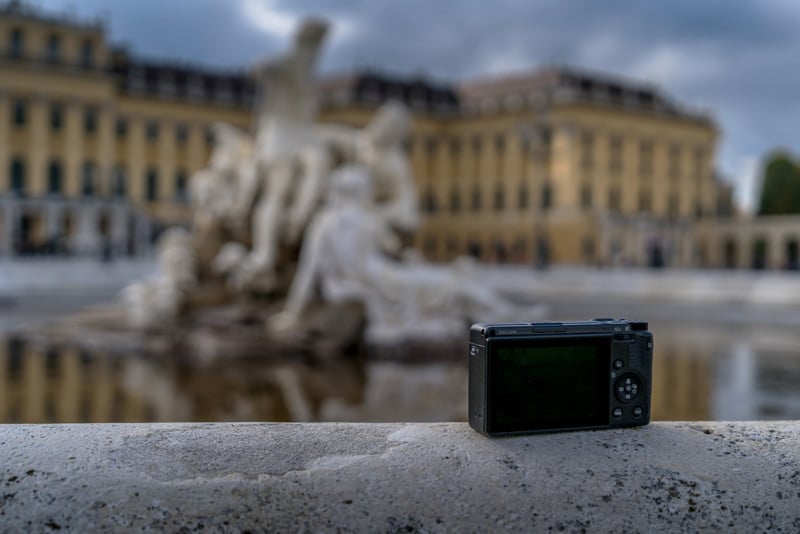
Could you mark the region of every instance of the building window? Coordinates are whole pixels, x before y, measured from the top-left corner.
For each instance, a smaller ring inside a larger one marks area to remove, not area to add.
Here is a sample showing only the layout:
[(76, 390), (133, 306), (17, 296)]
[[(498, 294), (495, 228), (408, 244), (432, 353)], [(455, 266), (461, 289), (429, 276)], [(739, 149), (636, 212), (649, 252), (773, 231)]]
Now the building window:
[(435, 153), (437, 148), (437, 141), (436, 139), (431, 137), (426, 140), (426, 148), (427, 154), (429, 158), (434, 156)]
[(581, 139), (581, 164), (584, 169), (589, 169), (593, 167), (594, 163), (594, 135), (590, 132), (583, 132)]
[(450, 146), (451, 154), (454, 159), (458, 158), (461, 150), (461, 140), (457, 137), (453, 137), (450, 142)]
[(84, 130), (86, 134), (91, 135), (95, 133), (97, 128), (97, 111), (95, 107), (90, 107), (85, 110), (84, 117)]
[(495, 134), (495, 150), (500, 158), (504, 152), (505, 148), (505, 136), (501, 133)]
[(717, 216), (722, 217), (728, 217), (732, 216), (733, 212), (733, 205), (732, 200), (730, 195), (723, 192), (717, 195), (716, 204)]
[(157, 200), (158, 192), (158, 179), (157, 170), (151, 169), (147, 172), (146, 179), (146, 187), (145, 196), (146, 200), (151, 202)]
[(639, 197), (639, 211), (642, 213), (647, 213), (651, 212), (652, 208), (651, 201), (651, 195), (649, 191), (641, 191)]
[(467, 241), (467, 245), (466, 247), (468, 255), (476, 259), (481, 259), (482, 247), (480, 241), (473, 237)]
[(521, 234), (515, 239), (512, 250), (513, 259), (518, 263), (525, 261), (527, 254), (527, 248), (528, 240), (525, 234)]
[(27, 118), (27, 109), (26, 102), (21, 99), (16, 99), (13, 104), (13, 117), (12, 117), (14, 126), (18, 127), (22, 127), (26, 124)]
[(24, 195), (25, 191), (25, 163), (21, 158), (17, 157), (12, 160), (11, 165), (11, 191), (19, 195)]
[(50, 108), (50, 127), (52, 131), (58, 131), (62, 130), (63, 126), (63, 107), (59, 104), (53, 104)]
[(435, 258), (437, 253), (437, 239), (433, 236), (427, 236), (424, 241), (424, 252), (425, 256), (431, 259)]
[(695, 149), (694, 160), (694, 165), (695, 167), (694, 172), (697, 182), (700, 183), (704, 175), (705, 159), (705, 151), (703, 147), (698, 147)]
[(668, 174), (671, 179), (678, 179), (680, 175), (680, 167), (681, 151), (680, 146), (676, 145), (672, 145), (669, 150), (668, 161)]
[(539, 138), (542, 149), (546, 150), (546, 151), (550, 149), (552, 142), (552, 129), (548, 126), (542, 126), (539, 131)]
[(623, 161), (623, 139), (619, 136), (611, 136), (609, 143), (609, 170), (613, 173), (619, 173), (622, 171)]
[(60, 194), (62, 191), (62, 168), (59, 162), (54, 160), (49, 163), (48, 174), (48, 194)]
[(546, 211), (552, 208), (554, 200), (554, 193), (552, 185), (547, 183), (542, 186), (541, 197), (541, 210)]
[(82, 183), (82, 195), (85, 197), (92, 197), (95, 193), (96, 166), (91, 162), (87, 162), (83, 164)]
[(479, 135), (475, 135), (472, 139), (472, 150), (476, 156), (481, 152), (482, 142), (481, 144), (481, 139)]
[(81, 60), (81, 64), (86, 67), (91, 67), (94, 63), (94, 45), (93, 41), (89, 39), (85, 39), (81, 45), (81, 52), (80, 56)]
[(183, 204), (188, 203), (188, 184), (186, 172), (182, 170), (177, 172), (175, 179), (175, 196), (176, 202)]
[(455, 236), (449, 235), (446, 240), (446, 249), (448, 256), (452, 257), (458, 254), (459, 250), (459, 244), (458, 240)]
[(156, 141), (158, 137), (159, 130), (157, 122), (153, 121), (148, 121), (146, 125), (146, 136), (149, 141)]
[(21, 28), (14, 28), (10, 34), (9, 49), (9, 53), (11, 57), (18, 58), (22, 57), (24, 50), (24, 34)]
[(128, 126), (127, 121), (123, 118), (118, 118), (116, 121), (115, 128), (116, 138), (121, 139), (127, 136)]
[(497, 133), (494, 140), (496, 155), (496, 176), (500, 178), (504, 177), (505, 173), (505, 163), (504, 159), (505, 149), (505, 138), (503, 134)]
[(113, 172), (112, 191), (112, 196), (119, 198), (124, 198), (127, 193), (127, 180), (125, 167), (122, 165), (116, 165)]
[(473, 211), (481, 211), (482, 207), (482, 196), (479, 185), (475, 184), (472, 190), (471, 203), (471, 207)]
[(530, 157), (532, 152), (531, 141), (531, 137), (530, 133), (524, 133), (520, 138), (520, 150), (523, 158), (526, 159)]
[(621, 195), (619, 187), (613, 187), (609, 189), (608, 196), (608, 207), (610, 211), (617, 212), (621, 211)]
[(453, 188), (450, 193), (450, 211), (453, 213), (459, 213), (461, 209), (461, 199), (460, 192), (457, 188)]
[(55, 62), (59, 61), (60, 57), (60, 48), (61, 42), (59, 36), (55, 34), (51, 34), (48, 38), (47, 44), (46, 57), (49, 62)]
[(179, 144), (185, 144), (188, 139), (188, 128), (185, 124), (181, 123), (176, 126), (176, 142)]
[(653, 170), (653, 144), (649, 141), (644, 141), (640, 144), (639, 165), (640, 175), (642, 179), (648, 179), (652, 176)]
[(495, 189), (494, 196), (494, 207), (495, 211), (500, 212), (504, 210), (505, 206), (505, 199), (504, 190), (501, 184), (498, 184)]
[(590, 183), (585, 183), (581, 185), (580, 198), (580, 204), (583, 209), (588, 210), (592, 208), (593, 200), (593, 194), (592, 187)]
[(518, 210), (523, 211), (527, 210), (529, 206), (529, 191), (528, 187), (526, 183), (520, 183), (518, 190), (517, 204)]
[(674, 218), (678, 217), (680, 208), (679, 198), (677, 194), (673, 193), (669, 195), (668, 204), (668, 213), (669, 217)]

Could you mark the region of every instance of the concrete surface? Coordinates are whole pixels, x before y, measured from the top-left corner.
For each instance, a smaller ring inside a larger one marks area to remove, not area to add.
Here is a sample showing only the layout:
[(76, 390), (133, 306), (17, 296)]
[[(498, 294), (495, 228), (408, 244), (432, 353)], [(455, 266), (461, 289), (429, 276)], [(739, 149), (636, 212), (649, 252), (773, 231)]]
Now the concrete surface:
[(638, 532), (677, 531), (800, 532), (800, 422), (756, 423), (659, 423), (636, 429), (567, 433), (491, 440), (475, 433), (464, 424), (182, 424), (26, 426), (0, 426), (0, 531), (162, 530), (171, 532), (200, 530), (293, 532), (596, 531)]

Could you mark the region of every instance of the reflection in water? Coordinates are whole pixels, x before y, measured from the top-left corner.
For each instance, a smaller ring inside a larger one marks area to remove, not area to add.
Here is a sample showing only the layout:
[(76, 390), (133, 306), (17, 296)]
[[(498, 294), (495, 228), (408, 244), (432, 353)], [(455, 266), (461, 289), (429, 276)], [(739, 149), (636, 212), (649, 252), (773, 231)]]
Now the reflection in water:
[[(0, 342), (0, 422), (225, 421), (445, 421), (466, 419), (467, 363), (406, 364), (394, 362), (345, 362), (268, 366), (259, 361), (222, 362), (201, 367), (162, 358), (87, 352), (68, 346), (46, 346), (13, 338)], [(790, 332), (751, 334), (739, 332), (699, 330), (670, 325), (652, 328), (657, 339), (654, 363), (653, 420), (677, 420), (800, 419), (800, 349), (800, 339)]]

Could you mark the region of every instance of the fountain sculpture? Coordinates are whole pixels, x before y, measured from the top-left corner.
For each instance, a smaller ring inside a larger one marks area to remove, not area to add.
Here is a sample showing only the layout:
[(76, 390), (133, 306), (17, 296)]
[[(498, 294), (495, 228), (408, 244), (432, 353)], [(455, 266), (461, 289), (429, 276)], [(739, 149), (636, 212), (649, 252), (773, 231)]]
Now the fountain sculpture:
[(316, 124), (317, 94), (313, 68), (328, 29), (324, 22), (309, 19), (300, 25), (289, 53), (256, 67), (257, 95), (253, 136), (225, 123), (213, 127), (215, 143), (208, 167), (196, 173), (191, 180), (193, 215), (191, 230), (169, 229), (159, 243), (159, 275), (131, 285), (122, 294), (129, 326), (142, 331), (163, 331), (191, 321), (197, 314), (227, 307), (243, 309), (267, 340), (289, 338), (313, 323), (324, 336), (353, 338), (379, 344), (395, 344), (404, 340), (462, 339), (469, 321), (530, 319), (540, 314), (539, 309), (519, 309), (478, 278), (478, 268), (466, 257), (446, 266), (427, 264), (414, 249), (403, 249), (403, 244), (419, 224), (416, 189), (403, 142), (410, 132), (411, 118), (404, 105), (392, 101), (381, 107), (365, 129)]

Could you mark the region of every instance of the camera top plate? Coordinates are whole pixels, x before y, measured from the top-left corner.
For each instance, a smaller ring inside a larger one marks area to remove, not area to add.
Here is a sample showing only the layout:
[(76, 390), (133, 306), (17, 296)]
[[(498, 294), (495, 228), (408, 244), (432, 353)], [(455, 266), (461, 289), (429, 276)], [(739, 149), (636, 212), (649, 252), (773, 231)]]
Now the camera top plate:
[(623, 319), (600, 318), (589, 321), (561, 322), (503, 323), (477, 323), (472, 326), (470, 334), (470, 342), (482, 345), (490, 338), (513, 336), (564, 335), (612, 335), (616, 333), (621, 333), (635, 331), (646, 331), (649, 323), (642, 321), (630, 321)]

